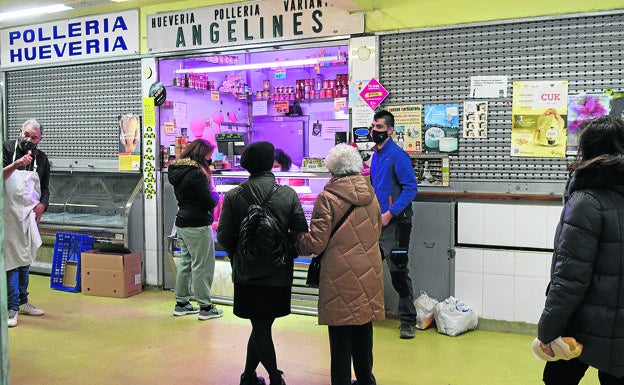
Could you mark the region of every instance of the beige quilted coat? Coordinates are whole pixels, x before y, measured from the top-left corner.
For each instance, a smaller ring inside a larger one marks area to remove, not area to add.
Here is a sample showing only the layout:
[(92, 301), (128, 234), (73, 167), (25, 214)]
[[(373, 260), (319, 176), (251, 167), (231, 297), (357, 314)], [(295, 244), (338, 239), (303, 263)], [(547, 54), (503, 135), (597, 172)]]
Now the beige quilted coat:
[[(318, 254), (327, 248), (322, 260), (320, 278), (318, 312), (318, 324), (334, 326), (347, 325), (358, 325), (385, 319), (382, 262), (378, 242), (381, 231), (380, 208), (369, 180), (361, 175), (349, 175), (331, 179), (317, 198), (310, 224), (310, 232), (300, 237), (300, 245), (306, 252)], [(356, 207), (347, 219), (330, 240), (330, 235), (333, 228), (353, 203)]]

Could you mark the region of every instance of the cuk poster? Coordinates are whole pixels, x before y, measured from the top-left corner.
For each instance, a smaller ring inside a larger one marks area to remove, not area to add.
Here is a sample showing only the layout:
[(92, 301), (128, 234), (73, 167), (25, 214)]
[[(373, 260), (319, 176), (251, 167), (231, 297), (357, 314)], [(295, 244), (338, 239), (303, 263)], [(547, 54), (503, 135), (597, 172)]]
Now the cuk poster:
[(424, 105), (424, 152), (429, 153), (458, 153), (459, 129), (459, 104), (440, 104), (436, 105)]
[(405, 151), (409, 153), (422, 153), (422, 105), (404, 105), (402, 106), (387, 106), (386, 110), (390, 112), (394, 115), (394, 132), (392, 136), (394, 141)]
[(523, 81), (513, 83), (511, 146), (511, 156), (522, 157), (565, 158), (566, 153), (568, 100), (568, 81)]

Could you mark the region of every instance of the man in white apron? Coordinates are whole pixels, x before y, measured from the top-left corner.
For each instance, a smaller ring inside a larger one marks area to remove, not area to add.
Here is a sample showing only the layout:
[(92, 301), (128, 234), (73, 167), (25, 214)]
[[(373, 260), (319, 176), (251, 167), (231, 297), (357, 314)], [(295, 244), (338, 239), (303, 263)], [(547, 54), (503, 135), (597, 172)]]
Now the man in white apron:
[(8, 308), (8, 327), (17, 326), (17, 313), (39, 316), (44, 314), (43, 310), (37, 308), (28, 301), (29, 267), (36, 257), (36, 251), (42, 244), (37, 225), (43, 213), (47, 208), (49, 200), (49, 186), (50, 166), (46, 153), (36, 148), (42, 137), (42, 126), (34, 119), (29, 119), (22, 126), (18, 139), (14, 141), (4, 141), (3, 146), (3, 170), (4, 188), (3, 192), (5, 241), (4, 245), (7, 280)]

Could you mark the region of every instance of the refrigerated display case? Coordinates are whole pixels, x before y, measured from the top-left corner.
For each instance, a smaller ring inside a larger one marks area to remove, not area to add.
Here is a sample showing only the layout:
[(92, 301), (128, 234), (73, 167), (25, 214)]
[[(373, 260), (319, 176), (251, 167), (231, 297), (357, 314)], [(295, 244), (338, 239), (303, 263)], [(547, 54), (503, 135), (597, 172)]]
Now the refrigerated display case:
[(63, 232), (84, 234), (94, 237), (97, 248), (107, 250), (139, 251), (144, 255), (144, 216), (142, 182), (142, 176), (136, 173), (52, 172), (50, 178), (50, 196), (48, 209), (42, 216), (39, 227), (44, 244), (33, 266), (46, 272), (51, 268), (51, 254), (49, 249), (53, 247), (56, 232)]
[[(177, 206), (173, 188), (168, 181), (167, 172), (163, 172), (162, 188), (163, 194), (162, 198), (164, 215), (163, 226), (164, 254), (163, 258), (164, 278), (165, 288), (175, 288), (175, 260), (170, 239), (171, 231), (174, 223)], [(300, 173), (274, 172), (277, 182), (284, 185), (289, 185), (292, 181), (296, 181), (292, 187), (297, 193), (301, 201), (303, 210), (309, 223), (316, 197), (322, 190), (324, 186), (331, 177), (330, 173)], [(305, 285), (307, 270), (311, 256), (301, 256), (295, 260), (295, 267), (293, 283), (292, 306), (293, 312), (301, 314), (316, 314), (316, 309), (318, 298), (318, 289), (310, 288)], [(211, 291), (215, 303), (232, 304), (233, 286), (231, 279), (231, 267), (225, 251), (220, 247), (214, 230), (216, 264)], [(213, 176), (216, 191), (220, 194), (220, 203), (225, 193), (247, 179), (249, 175), (246, 171), (224, 171), (216, 172)], [(216, 210), (214, 229), (217, 225), (219, 206)], [(301, 186), (300, 180), (305, 181)]]

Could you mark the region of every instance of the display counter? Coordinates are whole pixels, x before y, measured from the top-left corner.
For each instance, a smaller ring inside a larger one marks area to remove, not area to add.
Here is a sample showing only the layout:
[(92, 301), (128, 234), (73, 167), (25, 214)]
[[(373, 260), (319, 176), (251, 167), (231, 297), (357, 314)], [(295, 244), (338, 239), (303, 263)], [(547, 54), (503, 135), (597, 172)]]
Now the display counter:
[[(309, 224), (316, 197), (331, 177), (330, 173), (305, 173), (275, 172), (276, 181), (283, 185), (289, 185), (297, 192), (302, 204), (303, 211)], [(163, 190), (163, 235), (165, 255), (163, 255), (164, 281), (165, 288), (175, 288), (175, 259), (172, 255), (170, 237), (172, 227), (174, 223), (177, 204), (172, 186), (168, 181), (167, 172), (163, 172), (162, 182)], [(301, 314), (316, 314), (316, 309), (318, 298), (318, 289), (306, 287), (305, 282), (310, 256), (302, 256), (295, 261), (292, 297), (292, 311)], [(213, 235), (215, 240), (215, 256), (217, 260), (211, 291), (215, 302), (220, 303), (231, 304), (233, 295), (233, 287), (231, 279), (231, 269), (227, 254), (220, 246), (215, 231)], [(221, 203), (226, 192), (248, 179), (249, 175), (247, 171), (220, 170), (212, 174), (216, 190), (220, 196), (220, 203), (215, 212), (215, 220), (218, 221), (218, 216)], [(218, 222), (212, 227), (216, 229)]]
[[(45, 248), (53, 248), (56, 232), (65, 232), (85, 234), (94, 237), (97, 248), (109, 250), (124, 250), (144, 252), (144, 214), (142, 194), (142, 177), (139, 173), (52, 172), (50, 179), (50, 196), (48, 209), (42, 216), (39, 227), (44, 245), (42, 255), (38, 255), (37, 267), (44, 270), (51, 268), (51, 252)], [(50, 254), (47, 258), (45, 254)]]

